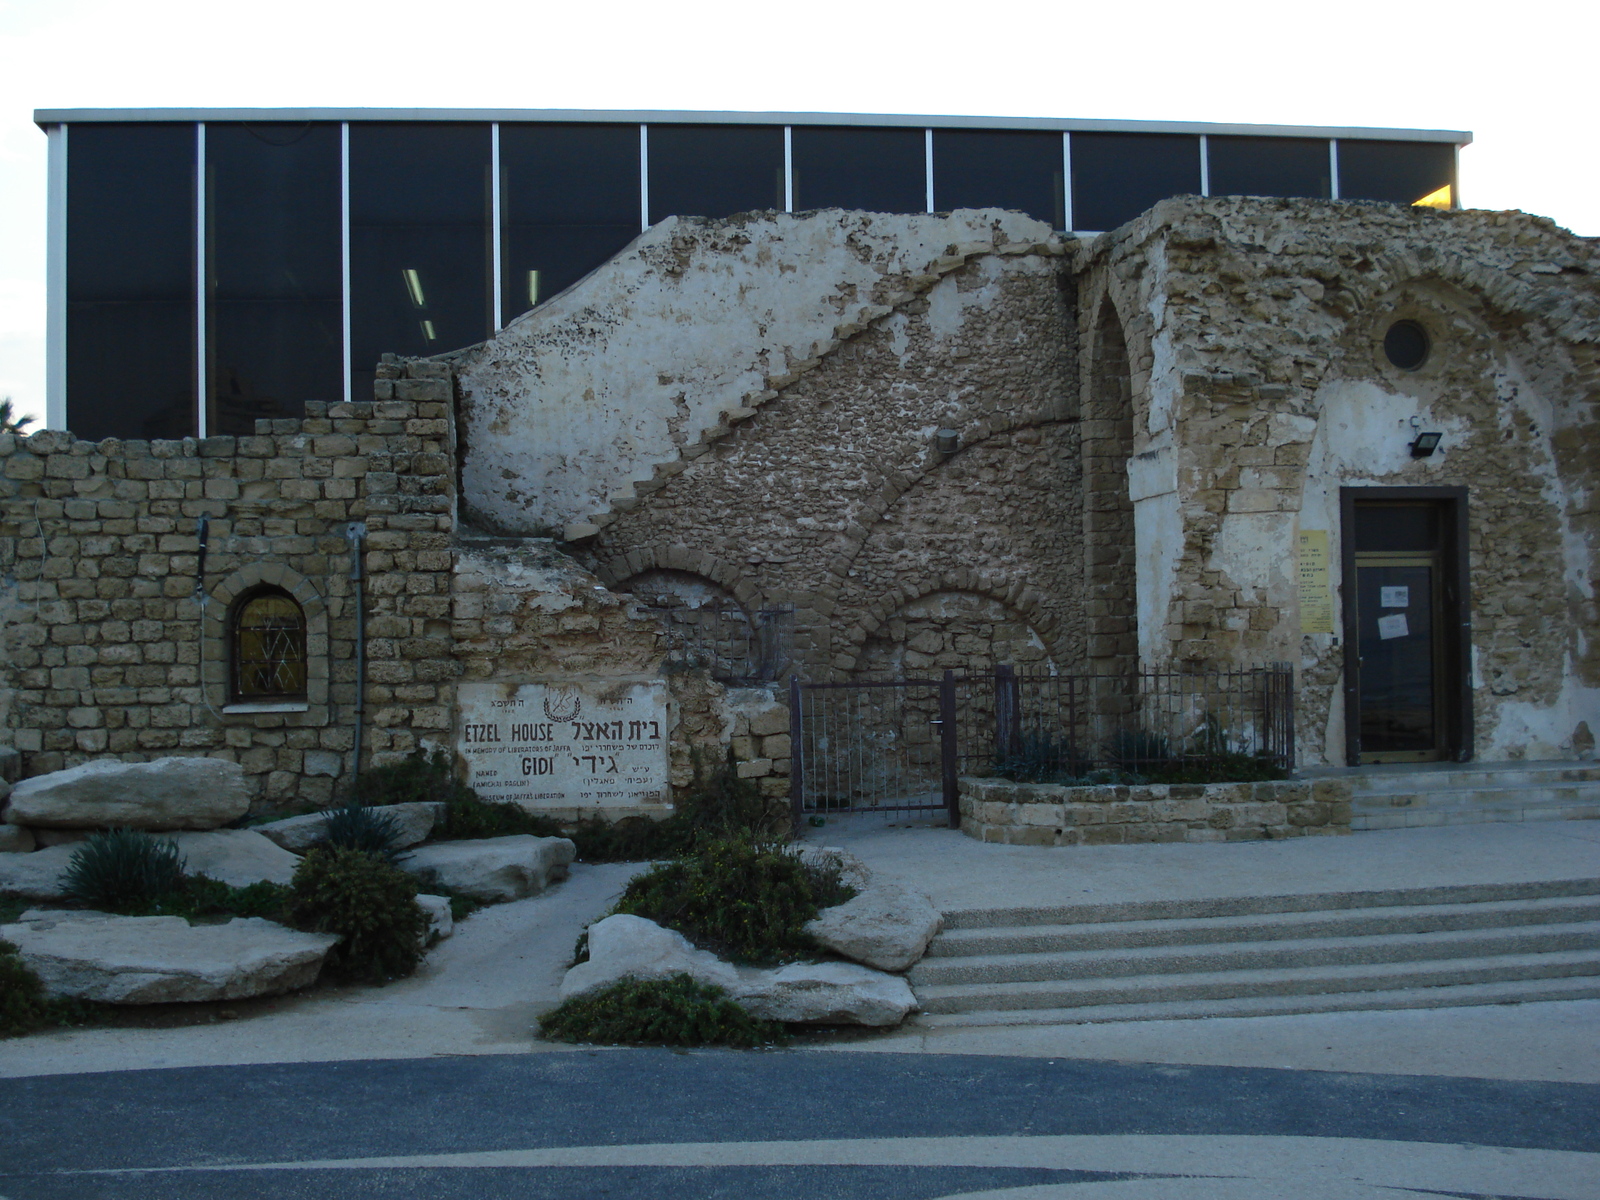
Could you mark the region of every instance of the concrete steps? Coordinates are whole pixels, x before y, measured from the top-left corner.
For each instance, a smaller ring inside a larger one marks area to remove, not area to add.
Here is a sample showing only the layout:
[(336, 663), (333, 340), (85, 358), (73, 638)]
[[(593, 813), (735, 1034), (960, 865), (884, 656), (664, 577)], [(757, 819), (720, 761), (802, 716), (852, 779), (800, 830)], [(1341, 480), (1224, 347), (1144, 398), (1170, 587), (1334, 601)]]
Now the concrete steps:
[(947, 914), (947, 928), (908, 976), (923, 1008), (922, 1025), (1088, 1022), (1521, 1002), (1539, 999), (1600, 997), (1600, 879), (1549, 882), (1095, 906), (1037, 910), (982, 910)]
[(1470, 823), (1584, 819), (1600, 819), (1600, 763), (1559, 762), (1551, 763), (1436, 764), (1389, 770), (1367, 767), (1349, 773), (1353, 783), (1352, 826), (1355, 831)]

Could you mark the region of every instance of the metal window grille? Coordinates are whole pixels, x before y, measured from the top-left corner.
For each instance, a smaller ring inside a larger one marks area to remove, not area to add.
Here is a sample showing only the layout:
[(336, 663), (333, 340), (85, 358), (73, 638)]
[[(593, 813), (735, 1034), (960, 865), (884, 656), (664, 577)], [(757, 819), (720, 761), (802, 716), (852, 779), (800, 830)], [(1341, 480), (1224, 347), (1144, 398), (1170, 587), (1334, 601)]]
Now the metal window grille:
[(298, 604), (286, 594), (266, 591), (249, 597), (236, 608), (233, 626), (234, 691), (237, 698), (298, 697), (306, 695), (306, 632), (304, 615)]

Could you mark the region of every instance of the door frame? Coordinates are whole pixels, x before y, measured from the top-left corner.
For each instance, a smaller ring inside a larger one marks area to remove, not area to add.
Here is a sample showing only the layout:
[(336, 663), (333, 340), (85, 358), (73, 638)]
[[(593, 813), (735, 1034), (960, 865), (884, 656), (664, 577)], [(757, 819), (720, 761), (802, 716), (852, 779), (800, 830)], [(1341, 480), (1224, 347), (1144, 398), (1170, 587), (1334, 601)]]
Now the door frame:
[(1475, 749), (1471, 681), (1471, 611), (1467, 487), (1340, 487), (1341, 604), (1344, 646), (1345, 757), (1349, 766), (1360, 766), (1359, 649), (1354, 529), (1358, 503), (1431, 502), (1439, 507), (1445, 523), (1440, 542), (1441, 621), (1444, 730), (1441, 739), (1441, 761), (1471, 761)]

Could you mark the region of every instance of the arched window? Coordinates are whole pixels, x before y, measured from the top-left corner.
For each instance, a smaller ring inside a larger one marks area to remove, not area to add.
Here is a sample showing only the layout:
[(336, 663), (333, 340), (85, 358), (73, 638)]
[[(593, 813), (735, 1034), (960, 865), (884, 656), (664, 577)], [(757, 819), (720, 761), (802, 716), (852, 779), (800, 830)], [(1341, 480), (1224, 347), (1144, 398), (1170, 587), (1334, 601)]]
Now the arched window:
[(230, 629), (233, 700), (304, 699), (307, 693), (306, 620), (302, 608), (286, 591), (273, 587), (262, 587), (246, 593), (233, 607)]

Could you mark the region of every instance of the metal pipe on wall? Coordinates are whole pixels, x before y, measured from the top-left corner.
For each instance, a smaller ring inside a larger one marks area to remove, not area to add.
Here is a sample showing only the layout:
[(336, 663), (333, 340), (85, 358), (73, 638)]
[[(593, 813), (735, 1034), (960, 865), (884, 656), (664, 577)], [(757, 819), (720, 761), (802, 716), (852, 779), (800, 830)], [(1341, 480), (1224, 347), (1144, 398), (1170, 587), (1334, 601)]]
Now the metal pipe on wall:
[(362, 735), (364, 720), (365, 643), (364, 626), (363, 552), (367, 529), (364, 522), (351, 522), (344, 532), (350, 544), (351, 561), (349, 577), (353, 585), (353, 599), (355, 607), (355, 718), (353, 734), (353, 747), (352, 786), (359, 780), (361, 765)]

